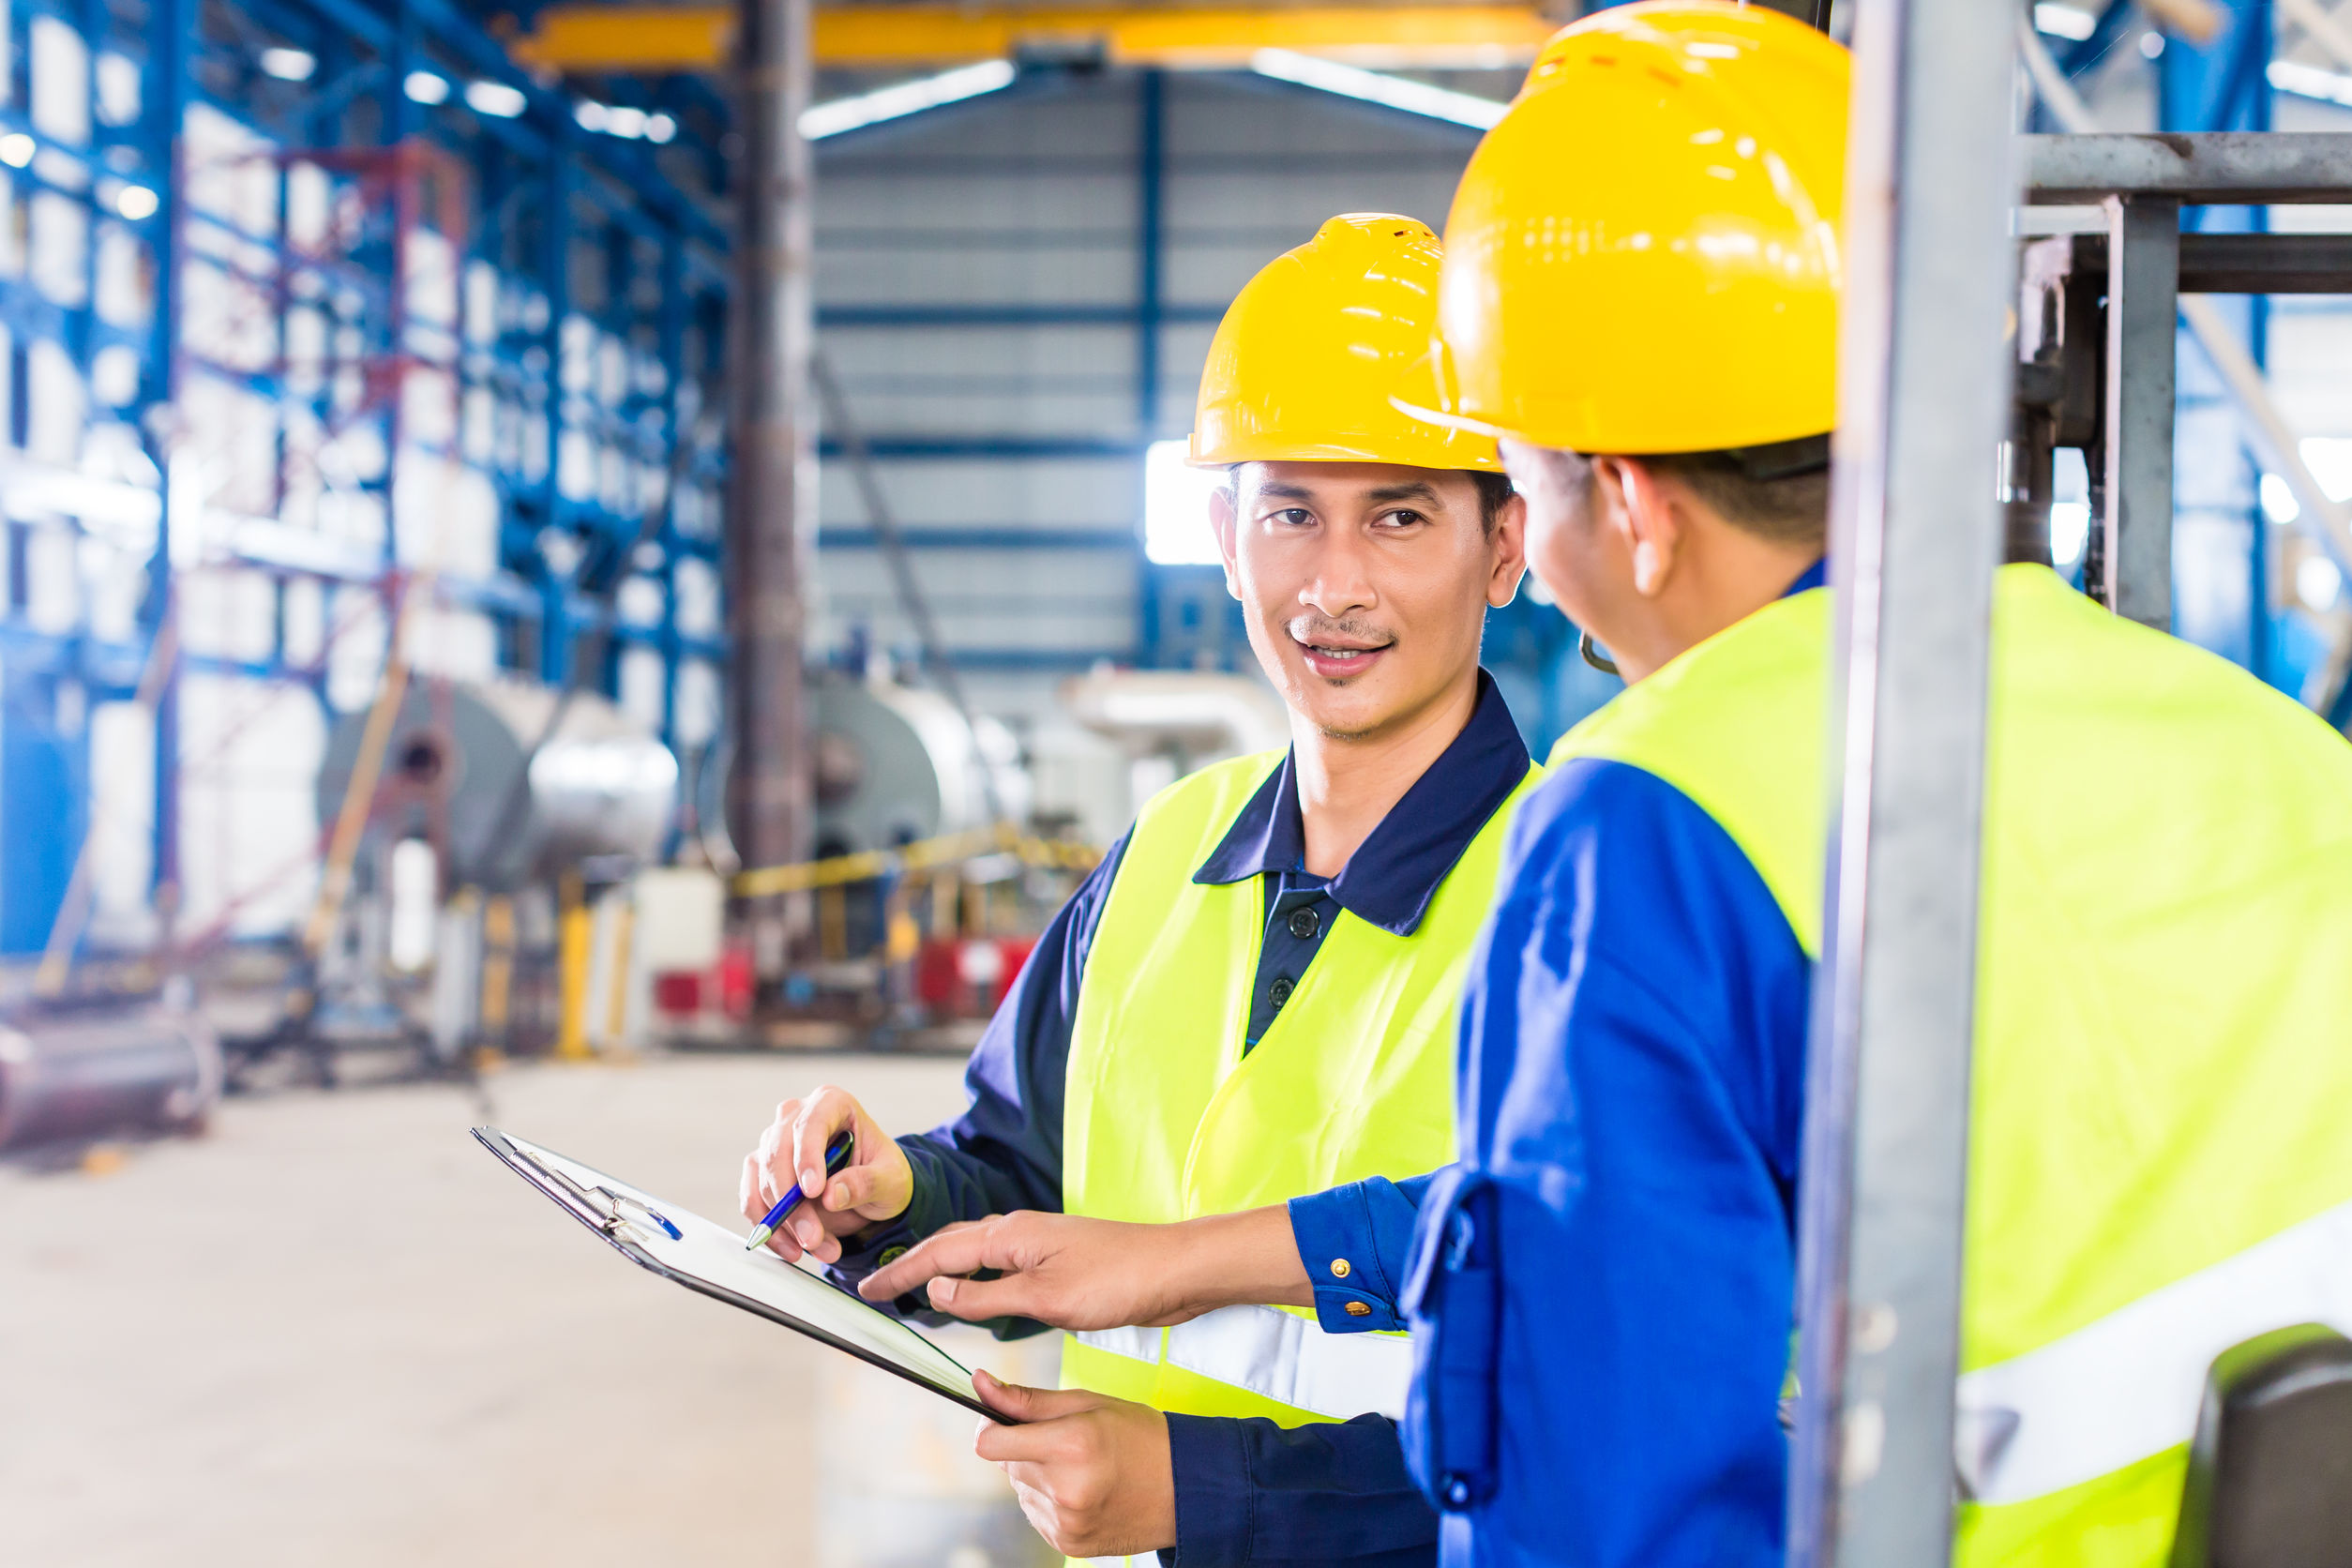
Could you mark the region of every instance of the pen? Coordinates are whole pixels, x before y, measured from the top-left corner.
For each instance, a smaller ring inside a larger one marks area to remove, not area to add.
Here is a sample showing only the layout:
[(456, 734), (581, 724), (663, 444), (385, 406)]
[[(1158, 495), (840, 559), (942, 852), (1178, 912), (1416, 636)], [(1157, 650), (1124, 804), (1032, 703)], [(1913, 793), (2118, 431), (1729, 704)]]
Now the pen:
[[(803, 1200), (804, 1193), (796, 1182), (768, 1213), (749, 1236), (746, 1250), (756, 1250), (771, 1238), (790, 1211)], [(825, 1173), (829, 1177), (839, 1172), (849, 1162), (854, 1147), (854, 1137), (850, 1131), (839, 1133), (827, 1148), (825, 1155)]]

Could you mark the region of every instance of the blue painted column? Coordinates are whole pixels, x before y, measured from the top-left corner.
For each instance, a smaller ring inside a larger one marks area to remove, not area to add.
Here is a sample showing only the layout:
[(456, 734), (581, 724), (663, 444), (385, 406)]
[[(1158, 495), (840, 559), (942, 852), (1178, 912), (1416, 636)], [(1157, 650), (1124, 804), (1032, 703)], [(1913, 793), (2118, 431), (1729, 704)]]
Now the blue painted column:
[[(1160, 413), (1160, 353), (1164, 309), (1165, 147), (1165, 76), (1158, 69), (1145, 69), (1138, 77), (1136, 387), (1137, 430), (1141, 444), (1157, 438)], [(1162, 662), (1161, 572), (1142, 550), (1140, 518), (1145, 500), (1143, 457), (1138, 450), (1136, 485), (1138, 511), (1137, 544), (1138, 663), (1150, 668)]]

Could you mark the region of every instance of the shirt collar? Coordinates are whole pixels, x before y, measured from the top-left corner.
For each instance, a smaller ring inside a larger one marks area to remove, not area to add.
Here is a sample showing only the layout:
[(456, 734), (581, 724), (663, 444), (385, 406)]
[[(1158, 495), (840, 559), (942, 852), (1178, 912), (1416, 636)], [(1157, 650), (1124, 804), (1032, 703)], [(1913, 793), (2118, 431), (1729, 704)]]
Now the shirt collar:
[[(1481, 668), (1474, 711), (1466, 726), (1360, 845), (1342, 872), (1329, 882), (1330, 897), (1349, 912), (1397, 936), (1412, 934), (1436, 892), (1471, 841), (1526, 776), (1531, 761), (1520, 733), (1491, 677)], [(1291, 755), (1287, 755), (1243, 808), (1218, 846), (1193, 876), (1196, 884), (1230, 884), (1259, 874), (1304, 869), (1304, 830)]]
[(1828, 560), (1824, 557), (1817, 560), (1789, 585), (1780, 596), (1789, 597), (1812, 589), (1827, 586)]

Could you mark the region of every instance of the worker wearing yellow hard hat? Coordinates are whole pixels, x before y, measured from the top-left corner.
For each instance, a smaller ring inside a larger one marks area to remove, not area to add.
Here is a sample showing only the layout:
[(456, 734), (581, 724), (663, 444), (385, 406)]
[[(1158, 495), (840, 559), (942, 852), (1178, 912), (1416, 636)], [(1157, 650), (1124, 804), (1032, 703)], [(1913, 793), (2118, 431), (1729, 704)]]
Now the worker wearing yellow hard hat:
[[(1567, 611), (1612, 652), (1629, 689), (1560, 742), (1546, 781), (1521, 808), (1462, 1003), (1460, 1158), (1423, 1190), (1374, 1179), (1230, 1220), (1225, 1258), (1196, 1261), (1172, 1231), (1156, 1245), (1067, 1220), (1033, 1228), (1019, 1288), (1042, 1318), (1205, 1311), (1240, 1299), (1289, 1299), (1344, 1260), (1370, 1313), (1404, 1312), (1418, 1347), (1406, 1450), (1444, 1522), (1446, 1563), (1760, 1568), (1784, 1560), (1787, 1374), (1811, 972), (1821, 943), (1829, 605), (1822, 574), (1847, 61), (1836, 45), (1760, 6), (1652, 0), (1593, 15), (1560, 33), (1468, 168), (1447, 231), (1440, 384), (1424, 411), (1443, 428), (1493, 433), (1530, 511), (1530, 563)], [(2352, 1008), (2352, 750), (2316, 716), (2215, 656), (2110, 614), (2038, 564), (2003, 566), (1996, 593), (1953, 1525), (1961, 1562), (2147, 1568), (2167, 1561), (2207, 1365), (2250, 1334), (2336, 1317), (2352, 1267), (2352, 1054), (2344, 1045)], [(1409, 1246), (1394, 1218), (1400, 1199), (1419, 1209)], [(1321, 1242), (1274, 1266), (1284, 1237)]]
[[(1213, 529), (1260, 665), (1289, 710), (1291, 746), (1214, 763), (1159, 792), (1046, 932), (972, 1058), (968, 1111), (938, 1131), (893, 1140), (840, 1089), (786, 1101), (744, 1169), (745, 1213), (756, 1217), (797, 1179), (823, 1197), (774, 1244), (790, 1258), (808, 1249), (887, 1301), (942, 1251), (1018, 1244), (1002, 1222), (932, 1240), (911, 1263), (883, 1266), (944, 1226), (1019, 1210), (1059, 1211), (1142, 1234), (1148, 1222), (1192, 1221), (1213, 1232), (1221, 1216), (1370, 1177), (1410, 1180), (1451, 1160), (1454, 1015), (1473, 937), (1490, 901), (1509, 810), (1539, 776), (1477, 653), (1486, 609), (1510, 601), (1521, 574), (1520, 513), (1488, 437), (1430, 426), (1395, 405), (1436, 395), (1429, 356), (1441, 251), (1426, 225), (1391, 214), (1348, 214), (1267, 266), (1241, 292), (1216, 335), (1202, 378), (1192, 458), (1231, 471), (1200, 525)], [(1060, 1393), (983, 1385), (985, 1398), (1026, 1424), (985, 1428), (978, 1451), (1006, 1465), (1039, 1531), (1074, 1558), (1128, 1557), (1172, 1549), (1185, 1562), (1360, 1558), (1402, 1567), (1435, 1560), (1438, 1516), (1410, 1482), (1397, 1435), (1412, 1353), (1395, 1314), (1374, 1315), (1339, 1269), (1330, 1293), (1191, 1317), (1072, 1320)], [(984, 1283), (942, 1281), (932, 1301), (966, 1317), (1018, 1321), (1027, 1308)], [(842, 1128), (857, 1133), (855, 1162), (826, 1184), (822, 1152)], [(1230, 1267), (1251, 1256), (1209, 1244)]]

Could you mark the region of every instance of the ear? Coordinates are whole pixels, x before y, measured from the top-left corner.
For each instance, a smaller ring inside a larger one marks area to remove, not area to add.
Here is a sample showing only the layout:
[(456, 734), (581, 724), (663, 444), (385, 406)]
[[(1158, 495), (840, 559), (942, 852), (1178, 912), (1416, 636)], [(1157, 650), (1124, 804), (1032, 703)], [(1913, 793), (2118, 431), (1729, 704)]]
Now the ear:
[(1235, 505), (1237, 488), (1220, 486), (1210, 492), (1209, 520), (1224, 565), (1228, 595), (1237, 600), (1241, 598), (1237, 572), (1237, 519)]
[(1515, 493), (1498, 511), (1489, 543), (1490, 569), (1487, 602), (1498, 610), (1511, 604), (1527, 569), (1526, 548), (1526, 527), (1527, 506), (1524, 498)]
[(1635, 591), (1645, 598), (1657, 598), (1672, 578), (1682, 542), (1682, 519), (1659, 477), (1637, 460), (1620, 457), (1595, 458), (1594, 466), (1609, 523), (1619, 531), (1626, 548)]

